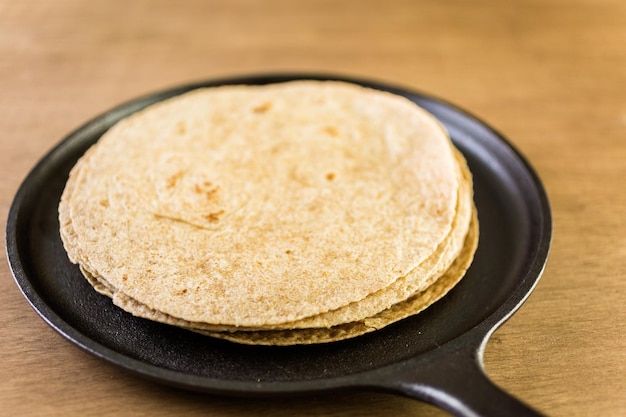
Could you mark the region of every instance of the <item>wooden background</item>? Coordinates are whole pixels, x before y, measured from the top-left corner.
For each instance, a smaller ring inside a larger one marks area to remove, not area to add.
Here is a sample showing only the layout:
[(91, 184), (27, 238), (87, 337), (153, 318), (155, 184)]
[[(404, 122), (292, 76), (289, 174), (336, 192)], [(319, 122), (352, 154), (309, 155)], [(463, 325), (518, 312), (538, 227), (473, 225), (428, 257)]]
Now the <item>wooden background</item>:
[[(393, 82), (443, 97), (483, 118), (507, 136), (528, 157), (545, 183), (553, 207), (554, 237), (550, 260), (539, 286), (521, 310), (494, 335), (486, 350), (486, 368), (493, 381), (550, 416), (626, 416), (626, 61), (626, 4), (623, 0), (421, 1), (160, 1), (0, 0), (0, 220), (3, 230), (14, 193), (29, 169), (64, 135), (93, 116), (135, 96), (187, 82), (215, 77), (277, 71), (331, 72)], [(4, 257), (0, 261), (0, 414), (15, 416), (172, 416), (280, 416), (355, 415), (437, 416), (445, 413), (416, 401), (385, 394), (358, 392), (321, 397), (278, 400), (227, 399), (177, 391), (138, 379), (92, 357), (62, 339), (33, 312), (15, 285)]]

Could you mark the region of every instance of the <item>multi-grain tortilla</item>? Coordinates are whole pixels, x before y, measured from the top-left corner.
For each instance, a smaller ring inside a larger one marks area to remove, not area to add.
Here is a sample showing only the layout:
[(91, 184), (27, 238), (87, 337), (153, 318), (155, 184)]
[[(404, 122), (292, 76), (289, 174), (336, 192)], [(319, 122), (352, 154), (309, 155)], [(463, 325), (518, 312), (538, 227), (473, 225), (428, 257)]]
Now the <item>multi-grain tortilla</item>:
[(461, 158), (459, 163), (446, 133), (434, 118), (406, 99), (344, 83), (303, 81), (265, 86), (233, 86), (198, 90), (158, 104), (119, 122), (88, 151), (71, 173), (59, 207), (62, 238), (70, 259), (78, 264), (94, 287), (134, 314), (146, 316), (146, 311), (186, 323), (198, 323), (205, 329), (309, 328), (334, 326), (375, 314), (426, 288), (450, 266), (461, 250), (468, 228), (471, 209), (471, 177)]

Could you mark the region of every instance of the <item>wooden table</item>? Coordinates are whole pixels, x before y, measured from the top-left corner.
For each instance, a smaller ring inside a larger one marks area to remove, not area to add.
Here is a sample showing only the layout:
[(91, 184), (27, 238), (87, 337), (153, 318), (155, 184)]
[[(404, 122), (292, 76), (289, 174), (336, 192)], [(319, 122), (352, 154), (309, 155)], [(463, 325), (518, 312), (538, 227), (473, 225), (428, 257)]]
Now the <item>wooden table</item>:
[[(276, 71), (330, 72), (393, 82), (434, 94), (470, 110), (503, 132), (528, 157), (545, 183), (553, 208), (554, 234), (551, 256), (541, 282), (523, 308), (492, 337), (485, 354), (486, 370), (494, 381), (518, 397), (552, 416), (626, 416), (626, 3), (621, 0), (532, 0), (515, 2), (365, 1), (103, 1), (1, 1), (0, 8), (0, 216), (3, 230), (13, 196), (28, 170), (64, 135), (88, 119), (127, 99), (169, 86), (212, 77)], [(0, 414), (16, 416), (126, 415), (133, 416), (371, 415), (430, 416), (445, 414), (422, 403), (386, 394), (362, 392), (283, 400), (246, 400), (221, 398), (178, 391), (139, 379), (90, 356), (61, 338), (34, 313), (15, 285), (5, 259), (0, 260)]]

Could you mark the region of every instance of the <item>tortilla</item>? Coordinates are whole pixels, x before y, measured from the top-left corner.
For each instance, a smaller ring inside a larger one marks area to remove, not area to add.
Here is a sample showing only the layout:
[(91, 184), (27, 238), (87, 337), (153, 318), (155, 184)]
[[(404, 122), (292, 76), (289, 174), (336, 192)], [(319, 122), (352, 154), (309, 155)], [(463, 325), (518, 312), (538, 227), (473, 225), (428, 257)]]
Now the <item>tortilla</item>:
[[(142, 307), (180, 320), (220, 326), (267, 327), (294, 322), (348, 306), (387, 288), (431, 258), (453, 229), (460, 183), (455, 155), (445, 131), (434, 118), (408, 100), (397, 96), (344, 83), (303, 81), (263, 86), (233, 86), (199, 90), (154, 105), (119, 122), (87, 153), (72, 172), (59, 207), (62, 238), (70, 259), (79, 264), (100, 291), (131, 299)], [(416, 287), (428, 283), (428, 274), (417, 279)]]
[(134, 315), (240, 343), (274, 345), (324, 343), (357, 336), (383, 327), (423, 310), (447, 293), (465, 274), (478, 244), (478, 220), (472, 201), (472, 177), (462, 156), (453, 147), (441, 123), (404, 98), (344, 83), (303, 81), (265, 86), (235, 86), (198, 90), (147, 108), (117, 124), (81, 158), (70, 174), (59, 207), (60, 234), (71, 261), (75, 263), (95, 290), (113, 299), (114, 303)]

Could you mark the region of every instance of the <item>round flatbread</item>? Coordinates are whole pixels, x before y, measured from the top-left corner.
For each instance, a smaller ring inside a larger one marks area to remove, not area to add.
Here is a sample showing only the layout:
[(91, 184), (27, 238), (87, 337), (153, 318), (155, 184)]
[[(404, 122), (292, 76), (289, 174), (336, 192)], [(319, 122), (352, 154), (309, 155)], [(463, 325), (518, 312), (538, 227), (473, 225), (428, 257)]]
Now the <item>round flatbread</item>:
[(460, 183), (457, 162), (447, 134), (433, 117), (409, 101), (398, 96), (345, 83), (302, 81), (264, 86), (230, 86), (195, 91), (154, 105), (119, 122), (89, 151), (72, 172), (60, 204), (61, 235), (70, 258), (97, 279), (102, 291), (130, 298), (146, 308), (185, 321), (231, 326), (264, 327), (293, 322), (345, 307), (386, 288), (430, 258), (453, 229)]
[(71, 172), (59, 205), (60, 234), (69, 257), (97, 291), (112, 298), (114, 303), (132, 314), (242, 343), (274, 344), (319, 343), (357, 336), (421, 311), (448, 291), (462, 277), (473, 256), (477, 240), (477, 219), (472, 200), (472, 177), (461, 154), (455, 150), (444, 128), (435, 118), (410, 101), (395, 95), (342, 82), (297, 81), (263, 86), (228, 86), (196, 90), (149, 107), (117, 123), (81, 158)]

